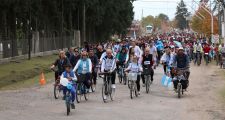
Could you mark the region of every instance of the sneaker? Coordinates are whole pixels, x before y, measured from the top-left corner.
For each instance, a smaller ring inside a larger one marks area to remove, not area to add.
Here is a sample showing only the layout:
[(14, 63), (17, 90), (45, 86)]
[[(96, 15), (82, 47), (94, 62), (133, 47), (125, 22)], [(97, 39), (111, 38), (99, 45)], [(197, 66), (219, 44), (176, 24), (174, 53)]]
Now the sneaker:
[(71, 103), (71, 109), (75, 109), (75, 104), (73, 103)]
[(111, 88), (115, 89), (116, 87), (116, 85), (114, 84), (112, 84)]
[(93, 92), (95, 92), (95, 88), (96, 90), (95, 85), (93, 88)]
[(67, 99), (66, 98), (65, 94), (62, 99), (63, 100)]
[(107, 98), (105, 94), (103, 97), (104, 100), (107, 100)]
[(91, 93), (92, 93), (92, 90), (90, 88), (88, 92)]
[(137, 94), (140, 95), (140, 91), (139, 90)]

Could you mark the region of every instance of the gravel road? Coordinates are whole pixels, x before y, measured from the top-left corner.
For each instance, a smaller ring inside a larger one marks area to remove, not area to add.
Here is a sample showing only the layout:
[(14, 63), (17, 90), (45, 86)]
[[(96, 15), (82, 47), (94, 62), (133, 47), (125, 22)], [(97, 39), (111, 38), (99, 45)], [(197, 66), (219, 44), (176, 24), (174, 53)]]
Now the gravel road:
[(199, 67), (192, 65), (191, 68), (190, 85), (188, 90), (182, 98), (178, 99), (176, 93), (160, 85), (160, 81), (162, 76), (162, 68), (160, 67), (155, 71), (154, 82), (151, 88), (151, 92), (148, 94), (145, 93), (145, 89), (141, 87), (141, 94), (138, 98), (130, 99), (128, 87), (117, 83), (115, 101), (103, 103), (101, 96), (101, 88), (102, 80), (99, 79), (96, 93), (91, 93), (89, 100), (76, 104), (76, 109), (72, 111), (71, 116), (66, 116), (65, 102), (61, 100), (55, 100), (53, 96), (53, 85), (49, 84), (43, 87), (35, 87), (11, 91), (0, 91), (0, 120), (71, 120), (225, 120), (225, 107), (221, 102), (219, 92), (225, 85), (225, 80), (221, 79), (218, 72), (221, 70), (214, 66), (204, 66)]

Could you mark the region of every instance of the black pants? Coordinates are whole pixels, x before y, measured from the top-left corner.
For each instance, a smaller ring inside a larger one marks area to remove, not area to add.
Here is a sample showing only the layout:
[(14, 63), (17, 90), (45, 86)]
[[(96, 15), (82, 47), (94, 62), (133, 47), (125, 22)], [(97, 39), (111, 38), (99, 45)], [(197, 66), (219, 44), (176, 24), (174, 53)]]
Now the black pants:
[(138, 75), (137, 78), (136, 84), (137, 86), (137, 90), (140, 91), (140, 77), (142, 76)]
[(96, 83), (97, 77), (97, 72), (93, 70), (92, 75), (93, 84), (96, 85), (97, 81)]
[(62, 73), (63, 72), (55, 71), (55, 82), (58, 78), (59, 77), (60, 77)]
[[(115, 69), (110, 75), (111, 75), (111, 78), (112, 84), (115, 84), (116, 73)], [(104, 82), (106, 78), (107, 77), (104, 77)], [(109, 71), (105, 71), (103, 72), (107, 72)]]
[(84, 82), (82, 83), (89, 89), (91, 84), (90, 79), (91, 74), (89, 73), (85, 73), (87, 74), (79, 74), (78, 77), (78, 83)]

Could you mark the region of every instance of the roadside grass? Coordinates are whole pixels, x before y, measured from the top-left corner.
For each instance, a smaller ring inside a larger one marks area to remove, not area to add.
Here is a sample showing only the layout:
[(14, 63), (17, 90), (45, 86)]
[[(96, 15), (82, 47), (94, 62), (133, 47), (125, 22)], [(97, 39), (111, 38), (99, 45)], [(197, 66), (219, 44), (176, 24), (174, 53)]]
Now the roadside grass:
[[(34, 84), (34, 85), (38, 83), (39, 81), (40, 73), (43, 72), (45, 73), (46, 77), (46, 79), (48, 79), (54, 75), (50, 70), (49, 68), (52, 63), (54, 62), (57, 57), (57, 55), (50, 55), (52, 56), (37, 57), (30, 60), (24, 60), (17, 62), (12, 62), (0, 65), (0, 89), (5, 89), (5, 90), (9, 88), (15, 88), (28, 87)], [(50, 71), (52, 75), (48, 74)]]
[[(0, 88), (0, 90), (17, 90), (23, 88), (28, 88), (36, 86), (39, 86), (39, 82), (40, 76), (39, 74), (38, 76), (36, 76), (32, 78), (18, 82), (8, 85), (5, 86)], [(47, 84), (54, 81), (54, 74), (55, 73), (52, 72), (45, 74), (46, 85)]]

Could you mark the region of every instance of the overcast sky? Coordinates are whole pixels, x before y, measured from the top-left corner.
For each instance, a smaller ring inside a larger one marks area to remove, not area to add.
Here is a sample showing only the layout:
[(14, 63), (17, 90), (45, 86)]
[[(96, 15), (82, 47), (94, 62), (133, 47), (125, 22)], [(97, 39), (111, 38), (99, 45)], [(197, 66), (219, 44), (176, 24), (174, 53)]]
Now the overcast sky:
[[(142, 16), (142, 8), (143, 10), (143, 16), (145, 17), (149, 15), (157, 16), (158, 14), (162, 13), (167, 14), (171, 21), (175, 16), (175, 15), (177, 4), (181, 1), (179, 0), (138, 0), (133, 3), (135, 15), (134, 18), (135, 20), (139, 19), (140, 20)], [(194, 12), (191, 7), (195, 8), (197, 7), (196, 3), (192, 2), (192, 0), (184, 0), (185, 3), (189, 11), (193, 13)], [(195, 0), (197, 1), (199, 0)]]

